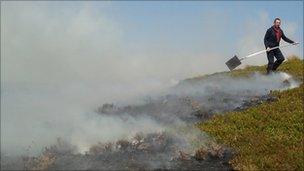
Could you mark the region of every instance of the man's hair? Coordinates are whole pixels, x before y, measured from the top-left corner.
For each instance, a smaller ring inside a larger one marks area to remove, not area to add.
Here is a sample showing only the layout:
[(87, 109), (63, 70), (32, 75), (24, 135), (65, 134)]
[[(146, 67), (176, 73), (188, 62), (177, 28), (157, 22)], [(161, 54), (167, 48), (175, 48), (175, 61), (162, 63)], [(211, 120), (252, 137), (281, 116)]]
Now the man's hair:
[(274, 20), (274, 24), (277, 20), (281, 21), (281, 19), (279, 18), (275, 18)]

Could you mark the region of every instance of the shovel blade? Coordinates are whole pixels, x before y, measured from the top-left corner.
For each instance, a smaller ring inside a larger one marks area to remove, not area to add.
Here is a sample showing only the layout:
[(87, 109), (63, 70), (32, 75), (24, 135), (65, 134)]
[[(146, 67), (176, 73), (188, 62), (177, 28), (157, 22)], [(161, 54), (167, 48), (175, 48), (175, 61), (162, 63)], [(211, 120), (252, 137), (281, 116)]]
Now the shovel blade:
[(237, 67), (237, 66), (241, 65), (241, 62), (239, 58), (235, 55), (234, 57), (229, 60), (225, 63), (230, 70), (231, 71)]

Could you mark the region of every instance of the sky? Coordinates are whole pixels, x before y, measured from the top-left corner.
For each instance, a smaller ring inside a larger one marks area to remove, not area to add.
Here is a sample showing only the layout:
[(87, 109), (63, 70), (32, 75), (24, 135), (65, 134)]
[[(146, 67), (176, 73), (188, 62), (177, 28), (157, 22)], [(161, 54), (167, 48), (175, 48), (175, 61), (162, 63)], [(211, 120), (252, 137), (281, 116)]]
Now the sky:
[[(74, 2), (66, 1), (64, 2), (2, 2), (2, 17), (6, 16), (6, 7), (10, 8), (27, 10), (36, 7), (38, 17), (40, 12), (44, 13), (44, 19), (52, 21), (60, 28), (60, 23), (55, 22), (71, 22), (76, 19), (75, 17), (83, 14), (90, 18), (91, 16), (91, 21), (79, 21), (85, 24), (88, 22), (101, 22), (95, 28), (94, 36), (109, 40), (116, 45), (115, 51), (120, 51), (124, 54), (129, 54), (120, 56), (123, 58), (132, 58), (132, 56), (146, 56), (138, 59), (149, 58), (154, 58), (158, 55), (157, 59), (178, 58), (177, 55), (184, 59), (190, 56), (201, 62), (200, 65), (204, 69), (185, 74), (179, 73), (180, 79), (187, 76), (194, 76), (199, 73), (204, 74), (225, 70), (224, 62), (215, 66), (217, 61), (209, 61), (212, 56), (219, 56), (220, 60), (225, 61), (235, 54), (241, 55), (245, 55), (263, 48), (263, 37), (267, 28), (271, 26), (274, 18), (279, 16), (282, 20), (282, 28), (285, 32), (287, 36), (296, 41), (303, 42), (303, 1), (271, 1), (267, 2), (257, 1), (245, 2), (247, 1), (218, 1), (214, 2), (204, 1), (193, 1), (189, 2), (183, 1), (166, 2), (132, 1), (92, 1), (88, 2), (76, 1)], [(294, 53), (303, 57), (303, 44), (299, 48), (287, 48), (285, 56)], [(250, 60), (248, 64), (264, 64), (266, 59), (262, 57), (264, 60), (260, 59)], [(39, 18), (37, 17), (37, 21), (33, 21), (36, 25), (41, 26), (40, 30), (53, 27), (45, 24), (43, 29), (42, 22), (37, 24)], [(99, 47), (110, 46), (110, 42), (108, 45), (102, 45)], [(35, 34), (39, 37), (39, 32)], [(193, 58), (189, 57), (189, 61)]]
[[(169, 2), (157, 1), (153, 2), (145, 1), (17, 1), (1, 1), (1, 148), (18, 150), (45, 135), (43, 142), (47, 142), (55, 136), (61, 135), (63, 125), (75, 125), (85, 113), (93, 111), (100, 105), (107, 102), (115, 102), (123, 104), (136, 102), (138, 98), (164, 88), (176, 85), (179, 80), (211, 73), (229, 70), (224, 63), (235, 54), (242, 56), (264, 49), (263, 38), (267, 28), (271, 27), (274, 17), (280, 17), (282, 21), (282, 28), (286, 36), (293, 40), (302, 43), (298, 46), (282, 49), (285, 58), (294, 54), (303, 59), (303, 1), (218, 1), (214, 2), (204, 1), (177, 1)], [(241, 67), (248, 65), (262, 65), (267, 63), (266, 55), (262, 54), (245, 61)], [(50, 134), (46, 134), (43, 130), (48, 130), (53, 127)], [(21, 140), (23, 147), (15, 148)]]

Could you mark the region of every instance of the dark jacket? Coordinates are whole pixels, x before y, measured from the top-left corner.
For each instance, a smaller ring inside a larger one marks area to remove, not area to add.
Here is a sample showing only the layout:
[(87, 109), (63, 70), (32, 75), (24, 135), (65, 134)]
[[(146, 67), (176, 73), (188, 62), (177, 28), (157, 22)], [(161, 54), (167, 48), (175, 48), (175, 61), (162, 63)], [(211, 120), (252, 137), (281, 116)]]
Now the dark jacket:
[[(264, 37), (264, 44), (266, 48), (268, 47), (272, 48), (271, 47), (279, 46), (280, 40), (278, 42), (277, 40), (273, 26), (269, 28), (266, 33)], [(281, 33), (281, 38), (285, 41), (289, 43), (293, 43), (295, 42), (286, 37), (282, 29), (280, 27)]]

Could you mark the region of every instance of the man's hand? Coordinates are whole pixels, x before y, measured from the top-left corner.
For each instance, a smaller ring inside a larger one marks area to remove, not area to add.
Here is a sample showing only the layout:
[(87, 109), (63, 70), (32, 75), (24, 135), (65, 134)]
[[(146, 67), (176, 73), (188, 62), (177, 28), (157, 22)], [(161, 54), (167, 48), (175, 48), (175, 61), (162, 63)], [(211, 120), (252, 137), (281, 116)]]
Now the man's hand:
[(266, 51), (269, 52), (270, 50), (269, 46), (268, 48), (267, 46)]

